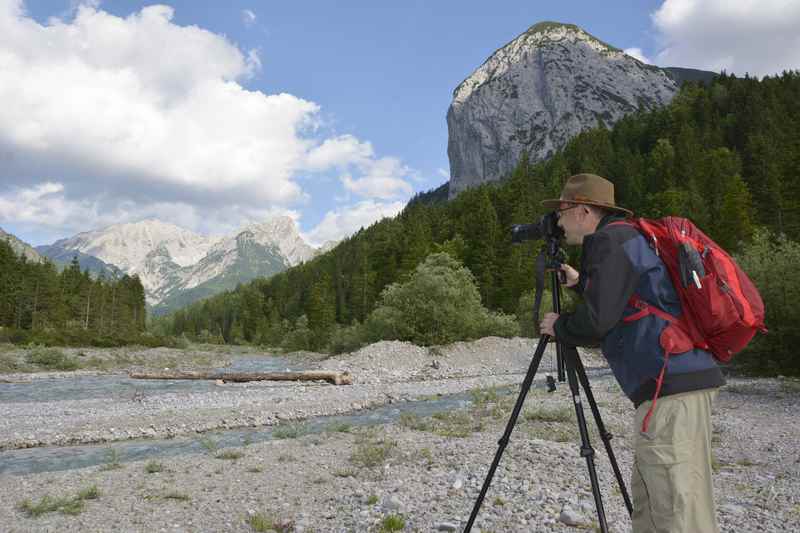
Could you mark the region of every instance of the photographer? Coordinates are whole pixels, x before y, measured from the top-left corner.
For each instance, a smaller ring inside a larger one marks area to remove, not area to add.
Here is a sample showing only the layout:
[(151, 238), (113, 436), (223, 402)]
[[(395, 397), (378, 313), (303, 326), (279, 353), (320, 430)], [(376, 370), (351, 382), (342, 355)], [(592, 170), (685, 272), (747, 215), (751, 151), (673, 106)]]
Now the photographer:
[(635, 320), (623, 321), (640, 311), (629, 303), (633, 295), (674, 316), (681, 315), (679, 299), (664, 265), (643, 236), (634, 228), (625, 224), (609, 224), (633, 214), (628, 210), (615, 205), (613, 183), (591, 173), (569, 177), (559, 199), (544, 201), (543, 206), (556, 210), (567, 244), (582, 245), (582, 261), (580, 273), (568, 265), (562, 265), (567, 285), (582, 295), (583, 300), (571, 314), (546, 313), (541, 322), (540, 331), (570, 345), (581, 346), (601, 344), (603, 353), (622, 389), (635, 405), (635, 452), (632, 476), (633, 510), (633, 532), (717, 532), (711, 469), (711, 404), (724, 380), (720, 370), (710, 353), (696, 348), (667, 359), (659, 339), (669, 322), (656, 313)]

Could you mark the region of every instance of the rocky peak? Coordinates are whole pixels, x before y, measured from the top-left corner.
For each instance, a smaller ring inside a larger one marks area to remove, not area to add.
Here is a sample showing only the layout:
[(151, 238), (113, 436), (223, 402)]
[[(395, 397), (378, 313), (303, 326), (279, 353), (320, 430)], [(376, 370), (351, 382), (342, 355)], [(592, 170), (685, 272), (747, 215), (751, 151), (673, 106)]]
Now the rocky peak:
[(595, 127), (601, 122), (610, 127), (625, 115), (640, 110), (647, 110), (667, 104), (677, 91), (678, 85), (664, 69), (644, 64), (594, 37), (575, 25), (543, 21), (533, 26), (490, 56), (484, 63), (455, 89), (447, 118), (449, 132), (448, 153), (451, 168), (450, 197), (471, 186), (500, 179), (510, 174), (524, 152), (534, 162), (547, 158), (583, 130)]
[(7, 233), (0, 228), (0, 240), (7, 242), (17, 255), (26, 257), (30, 261), (38, 262), (39, 263), (44, 262), (44, 258), (32, 247), (12, 234)]

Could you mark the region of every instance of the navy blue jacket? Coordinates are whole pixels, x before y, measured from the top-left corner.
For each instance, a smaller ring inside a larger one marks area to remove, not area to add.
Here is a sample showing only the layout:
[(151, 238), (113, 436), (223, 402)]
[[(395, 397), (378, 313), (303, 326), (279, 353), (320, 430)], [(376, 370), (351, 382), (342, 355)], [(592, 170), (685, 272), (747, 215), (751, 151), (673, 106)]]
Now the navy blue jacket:
[[(608, 223), (624, 217), (610, 214), (601, 221), (595, 233), (584, 237), (579, 285), (575, 288), (584, 297), (572, 313), (563, 314), (553, 326), (557, 339), (571, 345), (582, 346), (601, 344), (603, 353), (623, 391), (637, 406), (654, 396), (656, 379), (664, 366), (665, 357), (658, 337), (669, 322), (653, 314), (625, 324), (624, 318), (639, 311), (628, 303), (634, 293), (646, 302), (676, 317), (682, 315), (679, 299), (665, 266), (639, 231), (629, 225)], [(694, 349), (681, 354), (670, 355), (660, 396), (721, 386), (725, 383), (720, 370), (709, 351)]]

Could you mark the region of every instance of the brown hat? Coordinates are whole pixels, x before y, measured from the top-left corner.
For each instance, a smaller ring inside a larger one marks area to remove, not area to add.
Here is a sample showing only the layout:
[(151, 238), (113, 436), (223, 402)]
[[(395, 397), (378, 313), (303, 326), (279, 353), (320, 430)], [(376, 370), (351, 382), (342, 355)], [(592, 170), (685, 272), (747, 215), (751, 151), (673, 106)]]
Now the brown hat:
[(570, 177), (565, 184), (559, 199), (545, 200), (541, 202), (544, 207), (557, 210), (562, 202), (590, 205), (631, 216), (634, 212), (616, 205), (614, 199), (614, 184), (604, 178), (593, 174), (578, 174)]

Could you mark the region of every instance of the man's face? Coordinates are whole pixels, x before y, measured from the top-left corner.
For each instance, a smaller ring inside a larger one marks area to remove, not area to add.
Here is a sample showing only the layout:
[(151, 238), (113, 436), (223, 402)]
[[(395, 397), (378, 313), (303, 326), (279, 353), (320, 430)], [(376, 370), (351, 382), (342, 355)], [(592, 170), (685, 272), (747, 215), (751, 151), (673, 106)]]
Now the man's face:
[(559, 212), (558, 225), (564, 230), (566, 243), (573, 245), (582, 245), (584, 234), (582, 230), (583, 219), (585, 219), (585, 211), (580, 204), (574, 204), (566, 202), (562, 202), (559, 207)]

